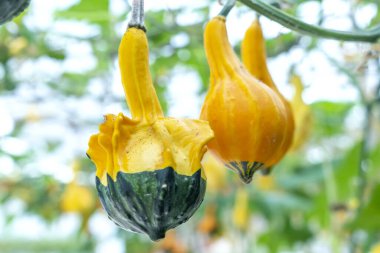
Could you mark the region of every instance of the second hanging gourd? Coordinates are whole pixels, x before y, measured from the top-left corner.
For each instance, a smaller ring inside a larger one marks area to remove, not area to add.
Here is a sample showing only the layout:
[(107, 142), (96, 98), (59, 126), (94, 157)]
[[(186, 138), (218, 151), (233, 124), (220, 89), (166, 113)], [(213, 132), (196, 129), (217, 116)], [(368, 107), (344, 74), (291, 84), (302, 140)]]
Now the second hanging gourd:
[[(210, 80), (210, 86), (201, 113), (201, 119), (208, 120), (215, 134), (215, 139), (208, 144), (208, 148), (230, 168), (238, 173), (243, 182), (248, 183), (252, 180), (253, 173), (260, 169), (269, 168), (280, 160), (290, 146), (294, 128), (294, 124), (291, 109), (287, 102), (278, 91), (273, 82), (269, 83), (254, 77), (243, 65), (234, 52), (228, 40), (226, 26), (226, 20), (224, 16), (216, 16), (206, 26), (204, 36), (204, 44), (211, 75)], [(258, 61), (262, 55), (257, 58), (253, 54), (253, 59)], [(265, 59), (259, 64), (266, 64)]]

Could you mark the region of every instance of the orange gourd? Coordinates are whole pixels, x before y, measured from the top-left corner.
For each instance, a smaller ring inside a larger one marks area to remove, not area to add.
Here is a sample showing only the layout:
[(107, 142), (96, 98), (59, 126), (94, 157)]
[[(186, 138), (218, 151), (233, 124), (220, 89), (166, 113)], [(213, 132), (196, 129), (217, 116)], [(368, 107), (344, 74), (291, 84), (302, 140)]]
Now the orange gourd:
[(255, 19), (252, 23), (246, 32), (244, 38), (242, 42), (241, 53), (243, 63), (247, 69), (252, 75), (275, 91), (281, 99), (284, 104), (286, 111), (287, 122), (284, 126), (286, 132), (285, 139), (282, 145), (282, 147), (278, 152), (276, 156), (276, 163), (282, 159), (291, 146), (294, 133), (294, 119), (292, 109), (290, 104), (279, 91), (277, 87), (272, 78), (268, 68), (266, 58), (267, 58), (266, 53), (265, 41), (262, 30), (261, 25), (258, 19)]
[(260, 169), (268, 168), (277, 163), (283, 156), (291, 142), (293, 122), (289, 107), (278, 91), (254, 77), (243, 65), (234, 52), (228, 40), (224, 16), (216, 16), (206, 26), (204, 36), (204, 44), (211, 75), (210, 80), (210, 86), (201, 113), (201, 118), (208, 121), (215, 134), (215, 138), (207, 145), (211, 152), (222, 160), (229, 168), (238, 172), (243, 182), (247, 183), (251, 182), (254, 172)]

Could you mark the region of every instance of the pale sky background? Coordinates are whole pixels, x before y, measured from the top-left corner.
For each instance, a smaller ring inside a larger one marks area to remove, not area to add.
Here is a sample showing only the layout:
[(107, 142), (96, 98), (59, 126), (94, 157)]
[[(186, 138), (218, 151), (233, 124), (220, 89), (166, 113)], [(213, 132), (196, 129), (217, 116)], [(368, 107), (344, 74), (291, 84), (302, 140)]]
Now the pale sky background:
[[(327, 59), (326, 55), (335, 59), (339, 62), (343, 62), (343, 52), (355, 52), (367, 49), (367, 44), (345, 43), (343, 49), (338, 41), (328, 40), (319, 40), (319, 45), (323, 52), (315, 50), (307, 54), (300, 48), (296, 48), (269, 61), (269, 68), (277, 85), (287, 98), (292, 98), (292, 89), (287, 80), (290, 63), (298, 63), (297, 68), (307, 87), (304, 93), (304, 99), (308, 104), (320, 100), (341, 101), (356, 101), (360, 95), (348, 83), (347, 77), (336, 70)], [(25, 116), (27, 105), (29, 91), (21, 89), (16, 94), (0, 97), (0, 148), (11, 154), (23, 154), (32, 148), (37, 150), (35, 163), (23, 169), (33, 175), (50, 174), (64, 182), (69, 182), (73, 176), (70, 166), (66, 163), (70, 157), (87, 149), (88, 137), (97, 131), (96, 129), (84, 129), (79, 132), (65, 137), (66, 145), (56, 154), (47, 155), (38, 153), (38, 146), (43, 144), (40, 139), (55, 138), (58, 132), (66, 133), (65, 125), (52, 121), (48, 130), (37, 124), (29, 127), (24, 134), (24, 138), (15, 138), (7, 136), (15, 126), (15, 120)], [(46, 59), (31, 61), (18, 70), (18, 76), (29, 76), (41, 83), (50, 73), (61, 73), (65, 70), (71, 70), (80, 73), (95, 65), (95, 59), (92, 54), (90, 45), (85, 42), (79, 43), (70, 43), (70, 41), (57, 41), (58, 45), (64, 45), (68, 55), (63, 64)], [(102, 107), (90, 97), (102, 93), (101, 85), (96, 80), (90, 84), (89, 95), (79, 100), (65, 99), (62, 105), (62, 98), (52, 99), (46, 104), (41, 105), (38, 109), (43, 115), (54, 115), (63, 121), (71, 116), (54, 109), (64, 106), (74, 111), (78, 108), (93, 108), (81, 116), (85, 119), (101, 119), (101, 115), (108, 113), (116, 114), (121, 110), (124, 96), (116, 61), (112, 81), (112, 91), (120, 97), (120, 102)], [(78, 34), (85, 37), (97, 33), (97, 29), (83, 23), (73, 26), (73, 22), (53, 22), (53, 12), (57, 9), (63, 9), (78, 1), (74, 0), (58, 1), (33, 0), (26, 16), (26, 24), (32, 30), (46, 29), (53, 32), (49, 38), (54, 40), (55, 34)], [(198, 118), (202, 101), (197, 94), (201, 84), (197, 74), (188, 70), (178, 69), (177, 73), (168, 85), (170, 104), (169, 116)], [(47, 226), (36, 216), (25, 215), (15, 221), (7, 232), (9, 237), (26, 238), (30, 239), (63, 237), (72, 235), (78, 225), (79, 219), (74, 215), (65, 215), (51, 226)], [(101, 253), (105, 252), (122, 253), (122, 242), (116, 238), (116, 226), (101, 212), (91, 218), (90, 225), (91, 229), (101, 243), (96, 252)], [(339, 0), (322, 1), (326, 18), (325, 26), (345, 30), (351, 29), (349, 19), (345, 17), (349, 11), (347, 1)], [(178, 17), (179, 24), (188, 24), (197, 19), (197, 13), (191, 12), (193, 8), (204, 6), (206, 1), (198, 0), (187, 1), (169, 0), (146, 0), (146, 10), (171, 9), (187, 6), (188, 14)], [(231, 43), (236, 45), (242, 38), (246, 29), (255, 16), (254, 12), (238, 12), (233, 10), (228, 19), (228, 30)], [(303, 3), (298, 15), (308, 22), (315, 23), (320, 5), (316, 2)], [(5, 221), (1, 213), (22, 213), (23, 207), (20, 201), (12, 202), (0, 208), (0, 236), (4, 236)], [(262, 23), (266, 38), (273, 38), (289, 30), (263, 17)], [(366, 26), (376, 13), (376, 8), (369, 5), (357, 11), (357, 19), (360, 26)], [(1, 174), (10, 175), (17, 172), (17, 164), (9, 157), (0, 155)], [(127, 7), (125, 0), (112, 0), (111, 8), (117, 15), (126, 11)], [(370, 73), (366, 82), (370, 86), (374, 86), (377, 80), (376, 69), (369, 65)], [(211, 16), (216, 15), (221, 7), (216, 1), (211, 7)], [(127, 20), (124, 24), (115, 28), (120, 35), (125, 31)], [(186, 43), (187, 38), (179, 36), (174, 39), (176, 43)], [(36, 91), (41, 95), (49, 95), (49, 90), (41, 88)], [(34, 67), (42, 70), (38, 75), (32, 71)], [(8, 22), (7, 26), (11, 29), (14, 24)], [(301, 40), (307, 41), (310, 37), (305, 37)], [(0, 68), (0, 79), (3, 74)]]

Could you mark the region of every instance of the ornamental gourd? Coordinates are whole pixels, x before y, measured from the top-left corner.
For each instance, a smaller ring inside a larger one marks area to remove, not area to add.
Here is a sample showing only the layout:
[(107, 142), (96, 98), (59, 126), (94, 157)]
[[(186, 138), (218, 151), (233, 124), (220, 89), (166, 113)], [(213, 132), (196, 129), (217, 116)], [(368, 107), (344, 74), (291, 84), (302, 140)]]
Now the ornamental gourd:
[(241, 51), (242, 60), (244, 65), (247, 69), (252, 75), (275, 91), (282, 101), (285, 107), (286, 124), (283, 125), (285, 132), (285, 137), (281, 148), (276, 155), (275, 162), (272, 164), (275, 164), (280, 161), (289, 149), (292, 143), (294, 132), (294, 121), (292, 108), (288, 101), (284, 97), (280, 92), (277, 87), (272, 78), (267, 65), (266, 56), (266, 52), (265, 41), (259, 19), (255, 19), (249, 27), (246, 32), (244, 38), (242, 42)]
[(96, 184), (101, 203), (111, 219), (122, 228), (136, 232), (148, 234), (153, 241), (163, 238), (167, 230), (175, 227), (189, 219), (201, 204), (205, 193), (206, 179), (200, 163), (202, 156), (206, 150), (205, 145), (214, 135), (207, 121), (185, 119), (165, 118), (160, 105), (150, 76), (148, 54), (148, 44), (145, 31), (141, 26), (128, 28), (122, 39), (119, 49), (119, 62), (124, 90), (132, 117), (131, 119), (121, 113), (118, 115), (106, 114), (104, 123), (99, 126), (100, 133), (92, 136), (89, 142), (88, 155), (97, 167), (96, 176)]
[(28, 6), (30, 2), (30, 0), (1, 0), (0, 3), (0, 25), (8, 21), (9, 21), (23, 12)]
[(251, 182), (254, 172), (261, 169), (270, 167), (278, 161), (285, 151), (285, 147), (289, 145), (289, 136), (292, 125), (291, 119), (288, 115), (288, 109), (283, 99), (279, 96), (277, 91), (255, 78), (242, 64), (234, 52), (228, 40), (224, 16), (216, 16), (206, 26), (204, 36), (205, 50), (211, 73), (210, 86), (201, 113), (201, 119), (208, 120), (215, 134), (215, 139), (208, 144), (208, 148), (230, 168), (238, 173), (243, 182), (247, 183)]

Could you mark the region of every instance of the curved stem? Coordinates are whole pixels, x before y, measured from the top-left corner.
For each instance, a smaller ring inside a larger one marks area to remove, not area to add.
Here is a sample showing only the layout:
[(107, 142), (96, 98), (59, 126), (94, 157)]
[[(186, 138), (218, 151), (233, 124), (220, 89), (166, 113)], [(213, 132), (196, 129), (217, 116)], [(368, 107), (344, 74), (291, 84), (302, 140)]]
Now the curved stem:
[(145, 29), (144, 24), (144, 0), (133, 0), (132, 7), (132, 16), (130, 21), (128, 25), (130, 27), (136, 27), (140, 28)]
[(254, 10), (258, 13), (290, 29), (307, 35), (339, 40), (350, 41), (356, 41), (369, 42), (376, 43), (380, 38), (380, 25), (366, 31), (357, 31), (355, 32), (341, 31), (330, 29), (326, 29), (300, 21), (300, 20), (260, 0), (238, 0), (242, 3), (248, 7)]
[(236, 0), (228, 0), (226, 4), (224, 6), (222, 10), (220, 11), (219, 16), (222, 16), (227, 17), (227, 16), (235, 5), (236, 4)]

